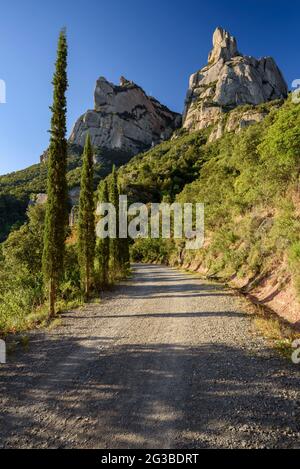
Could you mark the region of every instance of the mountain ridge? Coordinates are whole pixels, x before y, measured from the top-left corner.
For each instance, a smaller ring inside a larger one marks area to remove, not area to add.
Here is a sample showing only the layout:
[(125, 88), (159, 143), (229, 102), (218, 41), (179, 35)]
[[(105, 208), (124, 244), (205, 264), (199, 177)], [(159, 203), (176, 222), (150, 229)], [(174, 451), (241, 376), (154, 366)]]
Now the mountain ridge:
[[(282, 105), (284, 98), (273, 101), (264, 100), (258, 105), (247, 103), (245, 98), (242, 105), (237, 102), (229, 109), (225, 109), (217, 103), (210, 103), (212, 90), (217, 90), (217, 84), (212, 86), (210, 70), (217, 65), (217, 69), (226, 69), (230, 60), (245, 60), (238, 51), (235, 38), (221, 28), (216, 28), (213, 39), (213, 49), (209, 56), (208, 75), (204, 78), (205, 84), (204, 99), (199, 110), (193, 97), (201, 98), (203, 89), (203, 81), (198, 72), (192, 75), (190, 82), (202, 90), (197, 96), (197, 87), (190, 88), (187, 94), (188, 100), (183, 117), (183, 125), (180, 129), (181, 115), (171, 111), (154, 98), (147, 95), (141, 87), (121, 76), (120, 85), (114, 85), (101, 76), (97, 81), (94, 96), (94, 109), (87, 112), (76, 121), (68, 141), (69, 154), (68, 161), (68, 180), (71, 202), (76, 205), (76, 195), (79, 191), (81, 159), (81, 153), (87, 131), (89, 132), (95, 148), (95, 185), (110, 172), (113, 165), (119, 167), (125, 165), (135, 155), (149, 150), (164, 141), (176, 145), (177, 135), (197, 131), (201, 129), (205, 130), (205, 139), (213, 141), (219, 138), (226, 132), (238, 132), (248, 125), (260, 122), (274, 109)], [(25, 221), (25, 212), (32, 193), (35, 196), (46, 191), (47, 151), (40, 158), (41, 164), (0, 177), (0, 216), (2, 228), (0, 239), (4, 240), (13, 224)], [(174, 177), (179, 179), (181, 188), (186, 183), (175, 167), (179, 162), (174, 161)], [(191, 183), (192, 170), (183, 172)], [(286, 86), (283, 79), (281, 96), (285, 94)], [(189, 125), (196, 114), (196, 125)]]

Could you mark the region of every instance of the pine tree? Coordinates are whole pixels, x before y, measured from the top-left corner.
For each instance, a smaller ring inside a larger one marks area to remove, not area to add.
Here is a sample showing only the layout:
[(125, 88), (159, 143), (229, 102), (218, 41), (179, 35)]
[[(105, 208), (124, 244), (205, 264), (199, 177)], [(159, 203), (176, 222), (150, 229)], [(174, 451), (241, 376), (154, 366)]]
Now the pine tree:
[[(96, 260), (98, 275), (100, 286), (105, 288), (109, 283), (109, 269), (110, 247), (110, 240), (107, 236), (107, 238), (97, 238), (96, 256)], [(100, 183), (98, 193), (98, 203), (109, 203), (109, 197), (107, 181), (105, 180)]]
[(83, 155), (83, 163), (81, 177), (81, 182), (79, 206), (78, 229), (78, 257), (80, 268), (82, 285), (85, 293), (85, 297), (88, 299), (90, 292), (94, 269), (95, 247), (96, 240), (95, 233), (95, 207), (94, 202), (93, 179), (94, 174), (93, 167), (93, 151), (89, 134), (87, 134)]
[(121, 259), (121, 254), (119, 234), (119, 194), (117, 174), (116, 168), (114, 165), (113, 168), (112, 173), (109, 178), (109, 202), (115, 207), (116, 213), (116, 238), (110, 238), (110, 272), (112, 280), (116, 279), (120, 275), (121, 265), (120, 261)]
[(55, 312), (55, 304), (57, 289), (63, 272), (64, 246), (66, 237), (68, 220), (66, 168), (67, 156), (66, 125), (66, 112), (67, 108), (66, 97), (66, 91), (68, 86), (67, 73), (67, 43), (65, 30), (62, 30), (59, 37), (54, 77), (52, 83), (54, 87), (53, 98), (51, 126), (51, 135), (48, 156), (48, 165), (47, 200), (44, 239), (43, 264), (43, 272), (45, 284), (48, 286), (49, 294), (49, 310), (50, 316), (54, 316)]

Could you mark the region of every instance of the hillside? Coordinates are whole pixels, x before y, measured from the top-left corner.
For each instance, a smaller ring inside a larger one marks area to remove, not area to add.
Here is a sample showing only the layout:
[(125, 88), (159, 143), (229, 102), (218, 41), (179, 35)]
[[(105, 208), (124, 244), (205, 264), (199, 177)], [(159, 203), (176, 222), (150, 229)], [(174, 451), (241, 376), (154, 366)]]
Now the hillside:
[[(71, 5), (55, 1), (38, 4), (5, 2), (2, 9), (2, 73), (0, 77), (1, 164), (0, 169), (0, 423), (0, 450), (30, 449), (86, 450), (81, 459), (101, 465), (121, 465), (134, 469), (141, 464), (201, 465), (202, 449), (300, 449), (300, 86), (296, 34), (300, 8), (275, 8), (269, 2), (156, 2), (96, 2)], [(80, 452), (67, 453), (68, 462), (79, 466)]]
[[(20, 226), (26, 220), (26, 210), (30, 201), (36, 194), (45, 193), (47, 184), (47, 163), (44, 161), (40, 163), (19, 171), (6, 175), (0, 177), (0, 242), (4, 240), (14, 226)], [(105, 150), (97, 147), (96, 152), (95, 177), (95, 190), (100, 180), (110, 173), (113, 165), (120, 166), (127, 162), (132, 155), (119, 150)], [(82, 161), (82, 148), (77, 145), (69, 144), (68, 170), (67, 175), (69, 190), (79, 187)]]
[[(300, 256), (299, 181), (300, 115), (299, 106), (286, 97), (287, 87), (279, 69), (272, 58), (257, 59), (239, 54), (235, 39), (227, 32), (218, 27), (213, 38), (213, 49), (209, 56), (208, 64), (191, 77), (185, 105), (182, 128), (176, 129), (180, 117), (144, 93), (140, 87), (122, 77), (120, 86), (113, 85), (101, 77), (97, 82), (95, 92), (95, 109), (88, 112), (77, 121), (69, 141), (68, 180), (71, 202), (75, 205), (80, 182), (82, 142), (88, 130), (96, 146), (94, 188), (110, 173), (113, 165), (119, 166), (119, 182), (123, 192), (127, 193), (132, 201), (145, 202), (176, 201), (205, 203), (206, 216), (206, 246), (197, 252), (186, 251), (184, 241), (138, 240), (133, 247), (133, 257), (138, 260), (162, 261), (191, 268), (209, 277), (217, 277), (239, 287), (292, 322), (299, 323), (300, 271)], [(0, 178), (0, 242), (5, 239), (13, 227), (21, 225), (25, 220), (25, 213), (32, 195), (46, 192), (47, 167), (45, 154), (40, 164)], [(152, 147), (149, 151), (133, 156), (139, 149)], [(131, 139), (132, 133), (138, 132), (139, 140)], [(101, 143), (109, 146), (104, 149), (97, 145)], [(157, 135), (158, 126), (165, 131)], [(139, 100), (144, 103), (142, 111)]]
[(174, 201), (185, 203), (205, 203), (205, 219), (206, 239), (204, 248), (198, 251), (186, 251), (184, 240), (175, 241), (163, 240), (138, 240), (133, 247), (133, 255), (136, 260), (161, 261), (195, 270), (207, 277), (218, 278), (240, 288), (260, 304), (267, 306), (294, 324), (300, 322), (300, 237), (299, 188), (300, 162), (299, 158), (300, 138), (300, 110), (290, 97), (286, 99), (287, 89), (284, 79), (274, 60), (269, 57), (258, 59), (242, 55), (238, 50), (235, 38), (221, 28), (216, 28), (213, 39), (213, 50), (209, 55), (208, 64), (191, 76), (185, 106), (182, 129), (174, 133), (172, 139), (141, 155), (135, 157), (119, 171), (121, 183), (131, 198), (147, 202)]
[[(185, 186), (198, 178), (202, 167), (205, 163), (218, 154), (224, 138), (226, 139), (228, 134), (232, 136), (237, 135), (243, 130), (236, 125), (232, 126), (232, 132), (226, 132), (223, 138), (212, 140), (211, 136), (215, 134), (218, 124), (190, 133), (184, 128), (175, 131), (171, 139), (146, 152), (134, 157), (125, 165), (119, 171), (121, 181), (128, 194), (134, 199), (138, 199), (144, 202), (154, 201), (159, 202), (165, 197), (169, 200), (174, 201), (177, 194), (181, 192)], [(240, 106), (226, 114), (227, 121), (238, 123), (242, 115), (246, 113), (261, 113), (265, 117), (274, 115), (284, 102), (276, 100), (259, 106), (249, 105)]]
[[(213, 36), (213, 49), (209, 55), (207, 65), (191, 76), (187, 93), (183, 118), (183, 128), (179, 129), (182, 119), (180, 114), (173, 112), (154, 98), (147, 95), (141, 87), (121, 76), (119, 85), (114, 85), (101, 76), (97, 81), (94, 92), (94, 109), (88, 111), (76, 121), (69, 139), (68, 181), (70, 189), (75, 189), (70, 196), (74, 205), (80, 179), (81, 155), (86, 134), (89, 133), (96, 152), (95, 181), (95, 189), (100, 179), (109, 173), (113, 164), (120, 166), (128, 162), (132, 156), (158, 145), (157, 150), (152, 150), (144, 156), (138, 157), (133, 164), (123, 171), (126, 185), (134, 197), (134, 191), (144, 200), (149, 200), (149, 193), (157, 200), (166, 195), (172, 198), (182, 190), (185, 184), (192, 182), (198, 175), (203, 162), (210, 157), (210, 150), (203, 150), (202, 146), (206, 141), (213, 142), (228, 132), (236, 132), (256, 122), (262, 122), (273, 107), (279, 107), (287, 95), (287, 87), (283, 77), (274, 60), (269, 57), (259, 59), (242, 55), (238, 50), (235, 38), (221, 28), (217, 28)], [(46, 169), (47, 151), (41, 158), (42, 164), (33, 166), (24, 170), (0, 177), (0, 242), (4, 240), (14, 226), (18, 226), (24, 222), (26, 209), (32, 195), (46, 192)], [(145, 163), (135, 171), (134, 166), (141, 157)], [(153, 165), (154, 158), (154, 172), (148, 171)], [(192, 132), (202, 130), (201, 134)]]
[(179, 264), (200, 272), (205, 276), (217, 277), (243, 289), (265, 305), (270, 307), (293, 323), (300, 322), (299, 306), (300, 290), (300, 195), (299, 186), (300, 164), (299, 154), (300, 142), (300, 107), (288, 99), (281, 108), (274, 107), (264, 120), (237, 133), (231, 132), (214, 142), (205, 142), (205, 135), (200, 131), (165, 143), (143, 155), (136, 157), (120, 170), (120, 179), (130, 194), (136, 192), (147, 194), (148, 200), (161, 200), (165, 197), (182, 202), (205, 202), (206, 232), (206, 246), (197, 252), (184, 250), (184, 242), (139, 240), (134, 247), (135, 258), (151, 261), (163, 261), (175, 265)]

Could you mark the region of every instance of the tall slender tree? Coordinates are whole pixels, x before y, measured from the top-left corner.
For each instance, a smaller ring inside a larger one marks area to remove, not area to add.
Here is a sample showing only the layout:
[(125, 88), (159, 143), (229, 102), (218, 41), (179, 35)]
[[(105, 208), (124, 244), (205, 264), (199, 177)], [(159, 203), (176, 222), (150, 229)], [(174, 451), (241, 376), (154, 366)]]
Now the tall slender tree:
[[(127, 227), (126, 233), (127, 235), (124, 239), (123, 237), (119, 239), (120, 260), (121, 269), (121, 273), (124, 278), (128, 275), (130, 267), (130, 252), (129, 248), (128, 227), (128, 220), (126, 229)], [(121, 208), (122, 212), (125, 209)], [(125, 222), (125, 218), (124, 216), (124, 220), (123, 224)], [(119, 186), (119, 193), (120, 191), (121, 190)], [(121, 218), (123, 219), (123, 215)], [(126, 218), (127, 220), (127, 215)]]
[(89, 134), (87, 134), (83, 155), (83, 163), (81, 177), (78, 224), (78, 257), (80, 268), (82, 285), (87, 299), (89, 298), (94, 269), (95, 247), (96, 240), (95, 231), (95, 210), (93, 184), (94, 173), (93, 162), (93, 150)]
[[(98, 238), (96, 248), (96, 262), (100, 287), (105, 288), (109, 283), (109, 269), (110, 247), (110, 240), (107, 236), (107, 238)], [(109, 197), (107, 180), (103, 180), (99, 185), (98, 196), (98, 203), (109, 203)]]
[(127, 238), (121, 239), (120, 240), (120, 249), (121, 253), (120, 257), (121, 263), (121, 268), (123, 276), (129, 275), (128, 274), (130, 267), (130, 256), (129, 241), (128, 236)]
[(43, 272), (45, 284), (47, 285), (49, 294), (49, 312), (50, 316), (55, 316), (55, 304), (57, 289), (63, 273), (63, 269), (64, 251), (68, 220), (66, 168), (67, 160), (66, 121), (67, 102), (66, 101), (66, 91), (68, 86), (67, 73), (67, 42), (65, 30), (62, 30), (59, 36), (57, 54), (54, 77), (52, 83), (54, 87), (52, 111), (50, 144), (48, 154), (48, 171), (47, 194), (48, 196), (46, 210), (44, 238), (43, 263)]
[(109, 188), (108, 186), (109, 194), (109, 202), (115, 207), (116, 213), (116, 238), (110, 238), (110, 273), (113, 281), (119, 276), (120, 272), (121, 266), (120, 262), (121, 258), (120, 241), (119, 236), (119, 197), (118, 180), (116, 168), (114, 165), (113, 167), (112, 173), (109, 178)]

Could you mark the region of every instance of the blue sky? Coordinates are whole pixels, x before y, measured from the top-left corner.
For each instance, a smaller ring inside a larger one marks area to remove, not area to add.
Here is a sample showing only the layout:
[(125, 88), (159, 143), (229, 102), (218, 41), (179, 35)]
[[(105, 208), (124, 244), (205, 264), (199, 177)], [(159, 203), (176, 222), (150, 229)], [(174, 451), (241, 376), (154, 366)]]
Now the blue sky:
[(61, 27), (67, 26), (69, 53), (68, 127), (70, 131), (76, 119), (86, 110), (93, 107), (93, 92), (96, 78), (102, 75), (117, 84), (121, 75), (135, 82), (173, 110), (182, 111), (189, 75), (204, 65), (211, 47), (212, 34), (216, 26), (220, 25), (236, 36), (240, 52), (249, 55), (259, 56), (270, 55), (275, 58), (290, 86), (293, 79), (300, 78), (300, 58), (297, 39), (299, 30), (300, 2), (289, 3), (275, 0), (214, 1), (142, 0), (88, 0), (17, 1), (11, 0), (1, 4), (0, 53), (0, 79), (5, 80), (7, 88), (7, 104), (0, 104), (0, 174), (21, 169), (39, 161), (40, 154), (47, 148), (52, 90), (51, 82), (55, 58), (57, 37)]

